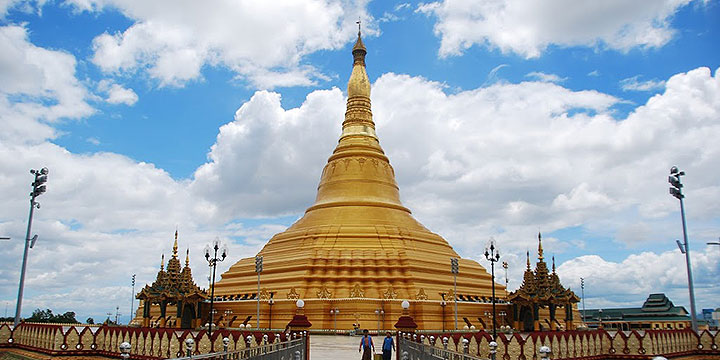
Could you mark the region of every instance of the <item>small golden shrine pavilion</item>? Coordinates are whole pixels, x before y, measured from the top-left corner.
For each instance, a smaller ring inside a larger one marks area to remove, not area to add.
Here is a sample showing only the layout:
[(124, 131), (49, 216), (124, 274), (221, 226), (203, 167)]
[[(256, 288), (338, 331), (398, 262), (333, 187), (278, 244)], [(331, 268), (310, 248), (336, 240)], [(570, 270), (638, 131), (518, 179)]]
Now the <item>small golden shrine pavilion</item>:
[[(178, 256), (178, 233), (176, 230), (172, 256), (168, 262), (166, 271), (164, 267), (164, 254), (162, 257), (161, 266), (155, 281), (150, 285), (146, 285), (135, 297), (141, 300), (142, 314), (142, 325), (146, 327), (165, 327), (189, 329), (201, 326), (202, 302), (209, 297), (205, 290), (200, 289), (194, 282), (189, 264), (189, 248), (186, 254), (185, 266), (181, 270), (181, 266)], [(174, 315), (168, 315), (166, 310), (168, 306), (173, 306), (177, 309)], [(159, 312), (152, 307), (159, 306)]]
[[(232, 265), (215, 286), (215, 306), (222, 318), (215, 322), (224, 322), (230, 327), (238, 327), (240, 318), (247, 325), (257, 326), (256, 302), (260, 300), (259, 327), (283, 327), (293, 316), (297, 298), (305, 301), (305, 313), (313, 324), (313, 329), (348, 330), (355, 325), (372, 330), (391, 329), (402, 313), (401, 302), (406, 299), (411, 303), (409, 311), (421, 329), (454, 329), (454, 300), (458, 305), (459, 327), (482, 327), (482, 318), (491, 308), (491, 277), (484, 267), (470, 259), (459, 259), (459, 273), (457, 277), (457, 292), (454, 291), (450, 262), (452, 258), (461, 258), (445, 239), (429, 230), (412, 217), (411, 211), (402, 204), (393, 168), (380, 145), (372, 115), (370, 97), (370, 82), (366, 72), (366, 49), (358, 31), (358, 38), (352, 49), (353, 65), (347, 88), (347, 107), (338, 144), (321, 173), (315, 203), (306, 210), (305, 215), (286, 230), (273, 236), (258, 254), (264, 258), (264, 270), (261, 275), (259, 292), (254, 258), (245, 258)], [(504, 294), (504, 285), (496, 284), (498, 294)], [(504, 300), (499, 299), (500, 309), (507, 310)]]
[[(535, 270), (531, 270), (529, 252), (527, 254), (527, 267), (524, 273), (523, 282), (519, 289), (509, 294), (508, 299), (512, 304), (513, 328), (521, 331), (556, 330), (560, 328), (574, 329), (573, 320), (575, 316), (572, 312), (577, 312), (574, 305), (580, 301), (579, 297), (571, 290), (563, 287), (556, 272), (554, 257), (552, 259), (552, 273), (550, 273), (544, 260), (542, 244), (542, 236), (538, 232), (538, 259)], [(557, 319), (557, 309), (564, 309), (563, 325)]]

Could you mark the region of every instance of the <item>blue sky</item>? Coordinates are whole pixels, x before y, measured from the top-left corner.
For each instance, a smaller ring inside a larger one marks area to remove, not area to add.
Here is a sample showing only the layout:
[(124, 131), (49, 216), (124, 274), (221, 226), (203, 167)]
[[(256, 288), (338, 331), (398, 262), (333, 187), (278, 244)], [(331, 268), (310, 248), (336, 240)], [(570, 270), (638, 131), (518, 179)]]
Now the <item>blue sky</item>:
[[(546, 253), (554, 254), (564, 283), (579, 291), (579, 277), (586, 277), (587, 307), (639, 306), (650, 292), (666, 292), (676, 304), (688, 305), (684, 262), (673, 241), (682, 236), (677, 202), (667, 194), (666, 175), (672, 164), (686, 170), (687, 212), (699, 307), (717, 307), (720, 249), (705, 244), (720, 237), (720, 172), (720, 82), (716, 72), (720, 64), (720, 5), (717, 1), (657, 0), (644, 2), (532, 1), (503, 0), (418, 2), (306, 0), (267, 3), (195, 3), (77, 0), (41, 2), (0, 1), (0, 176), (4, 207), (0, 211), (0, 234), (14, 238), (0, 249), (0, 299), (13, 310), (27, 213), (28, 169), (46, 166), (52, 171), (33, 230), (41, 236), (30, 257), (24, 314), (39, 306), (98, 318), (118, 305), (128, 314), (131, 273), (142, 284), (153, 281), (161, 253), (169, 253), (175, 227), (180, 230), (180, 245), (196, 254), (217, 235), (230, 244), (231, 259), (253, 256), (271, 236), (296, 220), (313, 200), (320, 173), (338, 138), (357, 19), (362, 19), (368, 74), (373, 84), (373, 109), (381, 143), (395, 168), (403, 201), (424, 225), (446, 238), (463, 256), (478, 259), (488, 238), (495, 237), (510, 266), (510, 289), (519, 286), (526, 250), (534, 251), (537, 231), (544, 232)], [(204, 283), (207, 270), (200, 255), (191, 258), (198, 283)], [(88, 305), (85, 298), (102, 297), (112, 302)]]

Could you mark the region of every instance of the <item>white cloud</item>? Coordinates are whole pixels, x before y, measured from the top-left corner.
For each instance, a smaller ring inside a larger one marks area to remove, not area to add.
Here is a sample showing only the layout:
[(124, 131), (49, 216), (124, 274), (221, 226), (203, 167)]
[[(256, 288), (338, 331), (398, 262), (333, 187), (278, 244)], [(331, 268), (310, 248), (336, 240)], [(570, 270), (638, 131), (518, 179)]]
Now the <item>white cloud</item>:
[(527, 58), (538, 57), (549, 45), (604, 47), (624, 51), (637, 47), (650, 48), (664, 46), (673, 36), (675, 31), (670, 24), (672, 16), (682, 7), (688, 4), (693, 0), (658, 0), (637, 2), (617, 0), (601, 1), (568, 1), (562, 0), (542, 1), (506, 0), (474, 1), (470, 0), (450, 1), (446, 0), (420, 4), (417, 11), (437, 17), (438, 21), (435, 27), (436, 34), (441, 37), (440, 56), (458, 55), (473, 45), (488, 45), (499, 48), (503, 53), (512, 52)]
[(324, 77), (320, 70), (301, 63), (304, 57), (319, 50), (339, 49), (355, 37), (354, 23), (359, 15), (363, 20), (366, 34), (375, 33), (371, 19), (366, 13), (364, 0), (349, 2), (337, 0), (326, 1), (314, 0), (287, 2), (217, 3), (212, 6), (202, 3), (189, 3), (179, 6), (173, 1), (163, 0), (149, 6), (141, 2), (105, 1), (71, 1), (79, 10), (100, 11), (106, 6), (117, 8), (136, 23), (121, 33), (104, 33), (93, 40), (94, 53), (92, 61), (106, 72), (124, 72), (145, 71), (163, 86), (182, 86), (189, 81), (202, 79), (201, 71), (204, 66), (225, 66), (250, 81), (255, 87), (266, 88), (280, 86), (311, 85)]
[[(582, 256), (568, 261), (559, 266), (557, 270), (564, 285), (572, 287), (579, 296), (580, 277), (585, 279), (586, 306), (589, 308), (627, 306), (640, 307), (645, 297), (650, 293), (665, 292), (676, 305), (687, 304), (687, 275), (684, 257), (678, 250), (658, 253), (646, 252), (630, 255), (619, 262), (608, 261), (596, 255)], [(714, 256), (708, 248), (691, 252), (694, 278), (697, 296), (698, 308), (713, 306), (713, 294), (717, 294), (714, 281), (720, 274), (717, 266), (718, 256)]]
[(130, 106), (134, 105), (139, 99), (137, 94), (131, 89), (123, 87), (109, 80), (105, 79), (100, 81), (97, 86), (99, 91), (108, 95), (105, 101), (111, 104), (124, 104)]
[(26, 141), (39, 141), (56, 136), (56, 130), (47, 124), (62, 118), (80, 118), (88, 116), (96, 111), (85, 101), (89, 94), (84, 86), (75, 78), (75, 69), (76, 61), (74, 56), (61, 51), (55, 51), (37, 47), (28, 41), (27, 29), (21, 26), (8, 25), (0, 28), (0, 124), (3, 130), (0, 134), (0, 139), (13, 142), (22, 139)]
[(596, 77), (600, 76), (600, 74), (598, 70), (594, 70), (590, 72), (586, 75), (589, 76)]
[(556, 83), (563, 82), (569, 78), (565, 77), (561, 77), (555, 74), (549, 74), (542, 72), (532, 72), (527, 74), (526, 73), (526, 77), (534, 78), (534, 79), (545, 82), (549, 82)]
[(620, 85), (623, 91), (651, 91), (662, 90), (665, 85), (665, 81), (656, 80), (638, 81), (640, 75), (635, 76), (621, 80)]
[[(425, 225), (449, 239), (455, 248), (473, 258), (477, 242), (495, 235), (508, 260), (524, 262), (520, 252), (533, 247), (538, 227), (546, 232), (578, 225), (609, 237), (623, 232), (622, 224), (644, 222), (651, 231), (626, 231), (657, 241), (667, 238), (668, 216), (676, 216), (677, 203), (665, 193), (668, 166), (677, 163), (687, 172), (686, 193), (694, 240), (715, 239), (708, 222), (717, 222), (719, 187), (716, 180), (720, 161), (720, 79), (704, 67), (670, 77), (664, 90), (622, 120), (612, 118), (612, 106), (623, 100), (595, 91), (575, 91), (547, 82), (502, 83), (448, 95), (443, 84), (405, 75), (384, 74), (373, 85), (373, 107), (380, 139), (396, 171), (403, 201)], [(320, 173), (339, 136), (346, 102), (340, 89), (312, 91), (300, 107), (285, 110), (277, 93), (260, 91), (238, 109), (233, 120), (222, 127), (205, 163), (196, 170), (192, 179), (175, 180), (163, 169), (113, 153), (77, 154), (42, 139), (30, 141), (36, 134), (16, 131), (18, 140), (0, 142), (0, 189), (5, 204), (0, 210), (0, 232), (16, 239), (1, 249), (0, 294), (4, 300), (15, 297), (21, 247), (27, 215), (28, 166), (50, 167), (48, 190), (40, 199), (44, 206), (35, 215), (34, 231), (41, 237), (30, 256), (27, 305), (43, 307), (70, 293), (107, 297), (131, 276), (119, 270), (131, 263), (141, 285), (154, 280), (160, 253), (169, 251), (175, 226), (180, 225), (180, 245), (196, 255), (207, 241), (217, 235), (231, 243), (231, 260), (254, 254), (268, 237), (284, 228), (270, 219), (255, 226), (242, 224), (241, 217), (299, 215), (313, 200)], [(75, 61), (72, 56), (31, 46), (22, 27), (4, 27), (0, 33), (1, 58), (10, 68), (0, 67), (2, 94), (21, 94), (25, 102), (11, 102), (7, 95), (0, 98), (1, 119), (12, 128), (30, 122), (53, 134), (50, 118), (87, 116), (93, 111), (84, 100), (86, 92), (74, 76)], [(200, 283), (207, 270), (201, 257), (190, 259)], [(84, 306), (85, 316), (105, 313), (106, 302)], [(548, 237), (547, 246), (559, 251), (572, 245)], [(672, 255), (644, 253), (639, 258), (664, 261)], [(668, 278), (659, 286), (677, 286), (676, 274), (663, 272)], [(699, 270), (699, 289), (712, 278)], [(76, 306), (81, 296), (68, 296), (67, 307)], [(47, 104), (34, 98), (49, 97), (64, 105)], [(24, 110), (23, 117), (3, 116)], [(713, 261), (709, 260), (697, 259), (698, 267)], [(38, 63), (22, 60), (34, 55)], [(597, 261), (598, 267), (617, 268)], [(229, 260), (219, 271), (233, 264)], [(676, 141), (667, 142), (670, 133)]]

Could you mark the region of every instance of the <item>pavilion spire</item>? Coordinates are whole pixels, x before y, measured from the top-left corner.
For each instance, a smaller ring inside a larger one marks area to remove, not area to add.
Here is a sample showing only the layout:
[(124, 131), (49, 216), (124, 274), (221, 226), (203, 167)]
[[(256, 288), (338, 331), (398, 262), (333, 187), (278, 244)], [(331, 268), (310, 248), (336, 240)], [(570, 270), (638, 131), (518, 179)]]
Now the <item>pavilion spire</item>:
[(555, 258), (553, 254), (552, 259), (552, 272), (554, 275), (556, 271), (555, 262)]
[(177, 257), (178, 243), (178, 231), (176, 227), (174, 243), (173, 248), (173, 257)]
[(538, 259), (541, 261), (545, 260), (544, 259), (543, 255), (542, 240), (541, 234), (539, 231), (538, 236)]
[(189, 247), (186, 252), (186, 257), (185, 266), (188, 267), (189, 265)]
[(164, 254), (162, 254), (161, 259), (161, 266), (160, 268), (162, 272), (164, 269)]
[(531, 268), (529, 254), (529, 250), (527, 250), (526, 253), (526, 262), (527, 270), (530, 270)]

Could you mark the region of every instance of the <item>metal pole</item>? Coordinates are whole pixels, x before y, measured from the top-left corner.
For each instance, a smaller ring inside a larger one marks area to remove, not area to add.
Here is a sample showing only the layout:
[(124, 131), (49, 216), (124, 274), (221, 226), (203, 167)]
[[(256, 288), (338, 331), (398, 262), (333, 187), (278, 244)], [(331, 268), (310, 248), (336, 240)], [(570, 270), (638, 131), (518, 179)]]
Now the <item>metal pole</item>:
[(581, 278), (581, 285), (582, 297), (583, 315), (583, 322), (585, 325), (586, 321), (586, 317), (585, 306), (584, 299), (585, 301), (584, 290), (584, 278)]
[(260, 327), (260, 272), (258, 272), (257, 275), (257, 289), (258, 287), (257, 296), (257, 321), (256, 319), (257, 327), (255, 328), (259, 329)]
[(132, 277), (132, 287), (131, 302), (131, 306), (129, 314), (130, 318), (128, 324), (129, 326), (133, 319), (134, 298), (134, 292), (135, 284), (136, 274), (133, 274)]
[[(28, 224), (26, 234), (23, 258), (21, 270), (17, 302), (16, 307), (16, 311), (14, 321), (15, 328), (19, 323), (21, 314), (22, 302), (24, 288), (24, 284), (27, 262), (30, 241), (30, 237), (32, 222), (34, 211), (36, 205), (35, 200), (35, 195), (32, 195), (30, 202), (30, 207)], [(37, 181), (38, 174), (39, 173), (35, 173), (35, 178)]]
[(455, 273), (454, 276), (454, 291), (453, 289), (454, 304), (455, 330), (458, 330), (458, 317), (457, 296), (457, 273)]
[(208, 336), (211, 341), (213, 321), (214, 313), (213, 315), (214, 297), (214, 291), (215, 277), (217, 257), (218, 246), (214, 246), (214, 256), (212, 262), (213, 271), (212, 272), (211, 292), (210, 313), (210, 318)]
[(690, 252), (688, 240), (687, 236), (685, 215), (684, 208), (684, 203), (682, 198), (680, 198), (681, 214), (683, 230), (684, 241), (684, 245), (686, 260), (689, 293), (691, 312), (691, 321), (693, 330), (696, 332), (698, 331), (695, 302), (694, 289), (690, 256)]
[(497, 339), (496, 338), (496, 317), (495, 296), (495, 292), (494, 271), (494, 261), (491, 261), (491, 265), (492, 287), (492, 296), (493, 328), (493, 340)]

